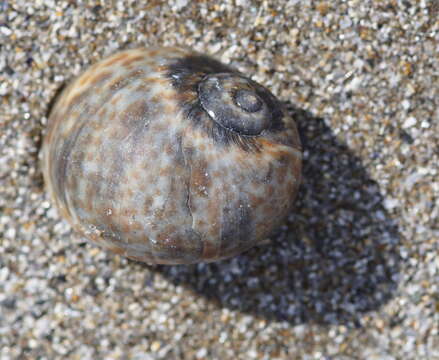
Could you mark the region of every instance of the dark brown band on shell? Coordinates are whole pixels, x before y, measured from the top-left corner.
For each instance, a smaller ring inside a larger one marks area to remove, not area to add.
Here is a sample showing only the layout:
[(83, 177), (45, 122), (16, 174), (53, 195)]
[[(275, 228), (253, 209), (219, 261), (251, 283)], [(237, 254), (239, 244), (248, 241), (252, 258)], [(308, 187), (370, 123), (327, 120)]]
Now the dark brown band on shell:
[[(200, 128), (205, 134), (213, 139), (217, 145), (226, 146), (233, 144), (248, 152), (258, 152), (260, 148), (254, 137), (263, 132), (268, 135), (282, 131), (284, 127), (282, 120), (284, 114), (280, 103), (268, 89), (245, 77), (238, 71), (221, 63), (209, 57), (192, 55), (178, 59), (169, 65), (166, 74), (175, 90), (180, 94), (179, 105), (187, 118), (196, 128)], [(232, 111), (232, 102), (220, 103), (212, 105), (220, 94), (211, 87), (207, 90), (206, 81), (218, 74), (223, 79), (229, 80), (231, 84), (237, 79), (248, 84), (241, 88), (232, 89), (231, 99), (236, 101), (236, 95), (238, 91), (252, 89), (264, 105), (264, 112), (260, 118), (252, 123), (249, 119), (256, 115), (247, 111), (247, 115), (243, 109), (239, 115)], [(215, 109), (208, 113), (209, 107)], [(242, 117), (247, 119), (242, 123)], [(215, 115), (219, 121), (214, 120)]]

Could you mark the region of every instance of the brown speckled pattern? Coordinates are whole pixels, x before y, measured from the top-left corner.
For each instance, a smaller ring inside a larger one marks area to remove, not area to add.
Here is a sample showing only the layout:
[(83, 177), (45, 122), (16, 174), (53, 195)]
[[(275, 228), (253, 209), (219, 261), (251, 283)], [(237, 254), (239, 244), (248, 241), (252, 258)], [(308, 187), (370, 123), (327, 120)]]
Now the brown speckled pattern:
[(300, 181), (301, 165), (300, 143), (294, 121), (286, 114), (282, 106), (265, 88), (248, 80), (273, 109), (270, 127), (257, 136), (242, 136), (217, 124), (200, 107), (197, 94), (198, 84), (206, 74), (226, 70), (242, 79), (242, 74), (202, 55), (176, 48), (130, 49), (114, 55), (96, 64), (76, 79), (65, 89), (52, 111), (43, 147), (43, 168), (46, 185), (56, 206), (73, 227), (94, 243), (129, 258), (150, 263), (174, 264), (216, 260), (232, 256), (249, 248), (268, 235), (283, 219), (288, 212)]

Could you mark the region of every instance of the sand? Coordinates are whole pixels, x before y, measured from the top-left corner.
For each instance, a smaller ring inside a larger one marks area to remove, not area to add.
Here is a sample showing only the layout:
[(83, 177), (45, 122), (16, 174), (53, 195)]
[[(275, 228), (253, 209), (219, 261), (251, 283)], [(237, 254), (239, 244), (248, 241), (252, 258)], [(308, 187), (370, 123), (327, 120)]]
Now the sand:
[[(140, 1), (0, 0), (0, 359), (335, 359), (439, 359), (439, 4), (436, 0), (262, 1)], [(263, 244), (235, 258), (217, 263), (186, 266), (148, 266), (118, 257), (89, 244), (72, 232), (49, 202), (38, 165), (38, 153), (51, 102), (60, 87), (97, 60), (122, 48), (156, 45), (182, 44), (225, 61), (272, 90), (287, 106), (298, 123), (304, 148), (304, 179), (293, 211), (283, 227)]]

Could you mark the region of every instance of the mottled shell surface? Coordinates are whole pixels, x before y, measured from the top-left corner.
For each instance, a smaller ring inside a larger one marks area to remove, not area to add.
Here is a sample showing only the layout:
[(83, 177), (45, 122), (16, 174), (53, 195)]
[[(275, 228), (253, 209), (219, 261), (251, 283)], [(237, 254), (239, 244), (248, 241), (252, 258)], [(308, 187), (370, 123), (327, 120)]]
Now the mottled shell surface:
[(118, 254), (146, 263), (177, 264), (213, 261), (229, 257), (248, 249), (269, 235), (283, 220), (289, 211), (300, 181), (302, 153), (295, 123), (271, 92), (234, 69), (205, 55), (179, 48), (151, 48), (122, 51), (99, 62), (73, 81), (62, 93), (52, 109), (44, 142), (42, 159), (45, 183), (55, 205), (73, 228), (92, 242)]

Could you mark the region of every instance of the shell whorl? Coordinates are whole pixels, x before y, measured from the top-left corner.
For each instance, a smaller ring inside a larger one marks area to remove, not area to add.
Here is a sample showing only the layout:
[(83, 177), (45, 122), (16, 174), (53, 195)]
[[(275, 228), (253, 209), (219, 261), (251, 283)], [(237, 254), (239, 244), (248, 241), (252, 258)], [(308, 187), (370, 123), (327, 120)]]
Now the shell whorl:
[(233, 131), (241, 135), (253, 136), (258, 135), (265, 130), (269, 130), (270, 126), (273, 122), (272, 115), (274, 107), (267, 104), (263, 99), (263, 92), (258, 92), (255, 86), (251, 86), (250, 81), (251, 80), (227, 73), (220, 73), (207, 76), (200, 82), (198, 89), (198, 94), (199, 100), (203, 108), (208, 114), (212, 120), (229, 130)]

